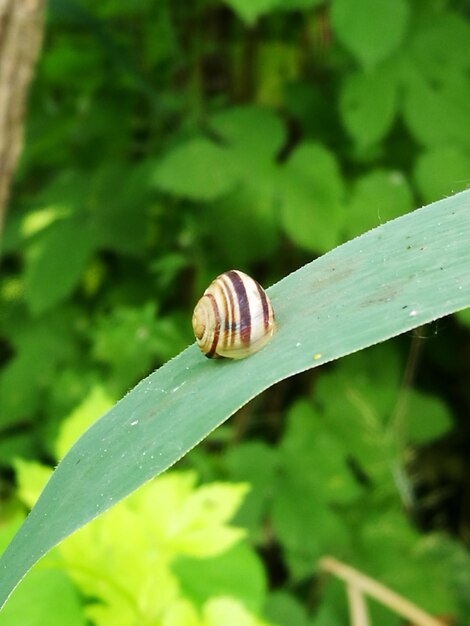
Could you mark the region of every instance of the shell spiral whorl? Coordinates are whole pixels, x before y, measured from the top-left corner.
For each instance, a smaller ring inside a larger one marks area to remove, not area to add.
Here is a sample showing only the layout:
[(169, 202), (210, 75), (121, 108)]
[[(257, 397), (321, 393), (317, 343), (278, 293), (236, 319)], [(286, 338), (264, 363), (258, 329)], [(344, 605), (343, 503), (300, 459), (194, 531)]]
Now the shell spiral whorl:
[(246, 274), (237, 270), (231, 270), (220, 275), (210, 284), (195, 307), (192, 320), (194, 332), (200, 349), (208, 358), (221, 357), (240, 359), (250, 355), (262, 348), (271, 338), (275, 329), (275, 321), (272, 306), (265, 292), (257, 282)]

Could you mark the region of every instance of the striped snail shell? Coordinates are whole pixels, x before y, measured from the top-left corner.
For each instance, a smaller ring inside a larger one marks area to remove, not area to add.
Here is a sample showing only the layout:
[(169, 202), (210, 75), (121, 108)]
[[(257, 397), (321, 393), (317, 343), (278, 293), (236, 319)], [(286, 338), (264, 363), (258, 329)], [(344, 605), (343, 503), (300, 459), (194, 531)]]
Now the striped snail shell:
[(207, 358), (222, 357), (234, 359), (242, 359), (261, 349), (271, 338), (275, 329), (275, 321), (272, 306), (265, 292), (257, 282), (246, 274), (237, 270), (231, 270), (218, 276), (208, 287), (194, 309), (192, 324), (199, 347)]

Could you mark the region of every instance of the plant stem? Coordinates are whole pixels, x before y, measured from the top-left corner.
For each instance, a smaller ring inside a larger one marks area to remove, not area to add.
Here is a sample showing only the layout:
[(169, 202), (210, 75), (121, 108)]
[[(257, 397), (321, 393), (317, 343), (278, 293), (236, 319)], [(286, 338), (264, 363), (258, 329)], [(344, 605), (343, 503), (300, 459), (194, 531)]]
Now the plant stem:
[(347, 590), (351, 622), (351, 626), (369, 626), (369, 618), (365, 598), (361, 590), (356, 586), (352, 584), (347, 584)]
[[(366, 576), (357, 570), (340, 562), (331, 557), (324, 557), (320, 562), (320, 567), (325, 571), (334, 575), (347, 583), (348, 587), (353, 587), (357, 590), (370, 596), (417, 626), (443, 626), (443, 623), (431, 616), (409, 601), (375, 580)], [(353, 622), (353, 626), (361, 624), (361, 621)]]

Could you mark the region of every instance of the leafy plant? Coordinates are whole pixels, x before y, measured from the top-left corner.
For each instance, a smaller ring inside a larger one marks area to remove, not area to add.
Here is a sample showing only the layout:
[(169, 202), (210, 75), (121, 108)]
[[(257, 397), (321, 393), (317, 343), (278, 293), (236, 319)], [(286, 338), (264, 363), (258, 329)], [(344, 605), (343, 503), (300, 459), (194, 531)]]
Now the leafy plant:
[[(424, 328), (422, 323), (467, 305), (467, 193), (415, 213), (325, 255), (293, 276), (288, 275), (318, 255), (421, 205), (445, 198), (469, 186), (469, 28), (462, 2), (319, 0), (195, 0), (190, 3), (50, 0), (43, 52), (30, 100), (25, 149), (7, 216), (0, 281), (0, 491), (4, 546), (23, 515), (12, 473), (20, 460), (46, 465), (61, 457), (82, 431), (79, 416), (85, 413), (95, 440), (95, 469), (80, 475), (84, 456), (75, 467), (68, 455), (57, 473), (57, 518), (46, 525), (35, 509), (32, 515), (52, 543), (68, 531), (112, 503), (97, 496), (98, 488), (117, 499), (182, 455), (243, 402), (282, 378), (416, 327), (410, 334), (279, 384), (244, 407), (179, 462), (207, 483), (231, 480), (252, 484), (236, 518), (262, 556), (270, 584), (262, 614), (281, 626), (342, 623), (348, 618), (343, 589), (334, 582), (325, 583), (314, 562), (327, 552), (401, 592), (431, 612), (467, 616), (470, 563), (465, 547), (468, 521), (461, 497), (468, 490), (467, 449), (468, 310)], [(267, 285), (289, 276), (272, 288), (280, 328), (271, 346), (245, 363), (206, 363), (193, 347), (147, 379), (102, 422), (92, 423), (140, 380), (191, 344), (190, 317), (196, 299), (214, 276), (232, 267), (243, 269)], [(59, 554), (54, 550), (28, 577), (2, 615), (35, 577), (53, 598), (62, 591), (72, 614), (84, 618), (70, 577), (46, 565)], [(184, 601), (179, 610), (189, 624), (226, 610), (211, 604), (203, 618), (185, 603), (204, 577), (186, 563)], [(383, 611), (372, 615), (381, 624), (397, 625), (397, 618)], [(222, 580), (234, 564), (229, 560), (219, 571)], [(126, 457), (110, 466), (111, 450)], [(36, 621), (51, 623), (54, 617), (37, 613)], [(173, 412), (173, 402), (184, 398), (181, 412)], [(428, 580), (441, 590), (429, 597)], [(165, 371), (175, 379), (159, 384)], [(453, 206), (462, 206), (456, 223)], [(28, 489), (38, 489), (30, 475)]]
[[(268, 348), (249, 359), (236, 363), (220, 363), (204, 360), (194, 345), (143, 381), (87, 432), (62, 460), (24, 525), (0, 561), (3, 574), (3, 600), (30, 566), (59, 540), (127, 494), (137, 486), (173, 463), (241, 405), (273, 382), (413, 327), (469, 304), (469, 291), (467, 267), (469, 250), (467, 244), (469, 191), (427, 207), (363, 235), (287, 278), (270, 290), (280, 329)], [(380, 262), (381, 272), (371, 271)]]
[[(255, 617), (262, 609), (266, 588), (263, 569), (254, 552), (243, 542), (244, 530), (228, 524), (244, 497), (249, 485), (216, 483), (196, 487), (196, 473), (192, 471), (170, 473), (145, 485), (139, 492), (64, 542), (33, 570), (7, 610), (0, 615), (1, 626), (18, 623), (19, 618), (34, 623), (63, 619), (62, 606), (51, 602), (51, 596), (40, 594), (45, 584), (50, 594), (62, 593), (72, 623), (84, 623), (84, 616), (98, 624), (198, 624), (210, 626), (220, 611), (224, 612), (224, 619), (255, 626), (265, 623)], [(68, 449), (76, 434), (84, 430), (107, 401), (101, 390), (97, 389), (64, 422), (55, 448), (60, 456)], [(33, 462), (17, 461), (15, 466), (18, 485), (18, 497), (27, 507), (32, 507), (52, 472), (51, 468)], [(83, 611), (71, 583), (72, 581), (84, 597), (92, 599), (85, 604)]]

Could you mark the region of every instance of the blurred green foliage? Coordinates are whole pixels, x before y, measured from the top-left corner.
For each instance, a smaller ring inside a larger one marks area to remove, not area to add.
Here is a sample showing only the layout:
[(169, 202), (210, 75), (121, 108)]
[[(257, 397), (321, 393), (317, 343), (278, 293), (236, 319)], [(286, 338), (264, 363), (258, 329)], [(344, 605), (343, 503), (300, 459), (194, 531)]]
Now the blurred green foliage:
[[(55, 443), (64, 416), (86, 414), (93, 420), (143, 376), (191, 343), (190, 312), (199, 294), (215, 275), (233, 266), (251, 272), (267, 285), (332, 247), (414, 207), (468, 187), (470, 180), (470, 29), (466, 4), (457, 0), (331, 0), (193, 0), (183, 3), (166, 0), (50, 0), (44, 48), (30, 100), (25, 148), (7, 218), (0, 283), (0, 485), (5, 505), (1, 523), (17, 523), (27, 491), (38, 489), (32, 474), (18, 473), (19, 491), (13, 486), (11, 473), (20, 458), (45, 463), (58, 458)], [(470, 431), (463, 417), (469, 412), (468, 313), (463, 313), (411, 340), (403, 338), (279, 386), (247, 407), (184, 461), (206, 481), (230, 480), (252, 484), (235, 521), (248, 530), (248, 538), (235, 549), (249, 551), (248, 540), (263, 554), (266, 573), (238, 570), (235, 556), (213, 570), (224, 580), (233, 571), (252, 580), (269, 578), (271, 588), (247, 608), (275, 624), (324, 626), (345, 622), (346, 609), (343, 588), (333, 583), (325, 587), (315, 571), (315, 561), (327, 552), (360, 567), (435, 614), (469, 615), (470, 559), (464, 547), (470, 520), (455, 492), (467, 489), (465, 471)], [(32, 605), (40, 587), (47, 590), (70, 624), (85, 623), (77, 588), (87, 595), (97, 594), (48, 567), (34, 571), (21, 591)], [(204, 619), (185, 604), (171, 624), (221, 624), (217, 610), (243, 624), (239, 606), (208, 608)], [(184, 596), (200, 608), (209, 596), (200, 583), (208, 574), (187, 562), (178, 573), (186, 582)], [(121, 599), (105, 598), (106, 624), (119, 624)], [(114, 544), (130, 542), (129, 529), (113, 527)], [(379, 624), (397, 624), (399, 619), (373, 606)], [(130, 567), (138, 568), (150, 548), (137, 546)], [(139, 513), (143, 524), (152, 524), (152, 507)], [(69, 444), (80, 431), (69, 417)], [(95, 558), (108, 545), (97, 539)], [(243, 591), (223, 591), (242, 602)], [(416, 345), (423, 359), (416, 373)], [(105, 617), (86, 611), (98, 623)], [(417, 386), (407, 390), (414, 373)], [(406, 473), (395, 459), (405, 459)], [(460, 543), (442, 531), (453, 531)]]
[[(68, 539), (28, 575), (27, 581), (0, 615), (0, 625), (18, 624), (19, 619), (28, 624), (63, 623), (64, 608), (72, 623), (83, 624), (85, 616), (97, 624), (148, 624), (159, 623), (185, 626), (190, 623), (210, 626), (218, 623), (211, 615), (221, 604), (228, 622), (257, 626), (265, 624), (250, 613), (261, 609), (266, 592), (265, 575), (260, 562), (253, 549), (239, 542), (245, 531), (227, 524), (248, 490), (248, 485), (216, 483), (195, 488), (196, 476), (194, 472), (170, 472), (145, 486), (131, 497)], [(52, 470), (35, 462), (19, 460), (15, 463), (18, 485), (18, 498), (28, 506), (32, 506)], [(96, 395), (65, 421), (56, 448), (63, 451), (68, 447), (71, 429), (82, 429), (88, 421), (91, 406), (98, 408)], [(80, 592), (93, 599), (83, 613), (70, 581), (75, 583)], [(62, 594), (61, 603), (57, 604), (51, 594)]]

